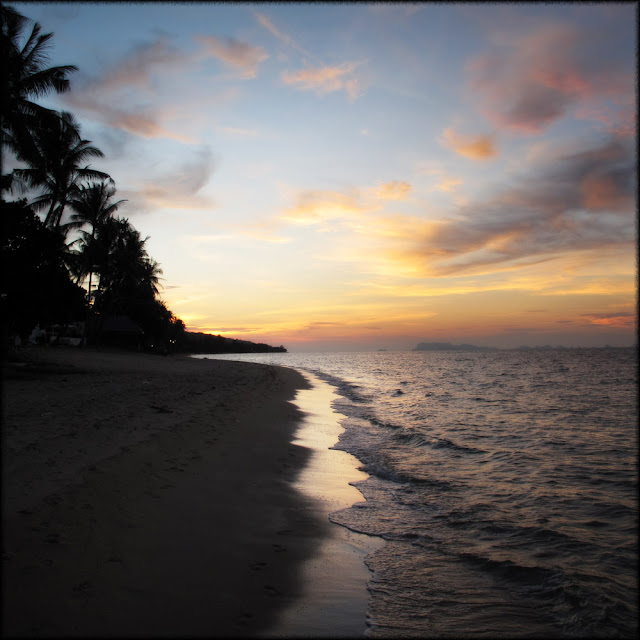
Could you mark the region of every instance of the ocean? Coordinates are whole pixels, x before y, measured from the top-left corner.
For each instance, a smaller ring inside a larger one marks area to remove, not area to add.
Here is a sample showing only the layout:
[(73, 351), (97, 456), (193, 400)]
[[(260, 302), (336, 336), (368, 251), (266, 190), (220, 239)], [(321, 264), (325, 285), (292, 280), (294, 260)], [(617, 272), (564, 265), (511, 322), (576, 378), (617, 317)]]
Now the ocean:
[(357, 457), (368, 478), (354, 483), (365, 499), (329, 515), (332, 521), (353, 531), (383, 538), (385, 544), (365, 558), (370, 571), (367, 637), (570, 638), (635, 638), (638, 630), (638, 506), (637, 355), (634, 349), (570, 349), (566, 350), (244, 354), (209, 357), (282, 365), (313, 374), (336, 388), (332, 408), (340, 414), (343, 432), (335, 446)]

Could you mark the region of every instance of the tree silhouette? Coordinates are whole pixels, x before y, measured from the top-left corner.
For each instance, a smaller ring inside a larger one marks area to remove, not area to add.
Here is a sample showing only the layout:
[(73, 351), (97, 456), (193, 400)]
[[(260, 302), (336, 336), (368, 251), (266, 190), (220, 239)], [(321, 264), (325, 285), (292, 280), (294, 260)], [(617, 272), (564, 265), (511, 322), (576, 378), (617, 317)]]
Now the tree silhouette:
[(83, 320), (85, 313), (84, 290), (72, 282), (64, 265), (65, 245), (60, 235), (44, 227), (41, 221), (23, 201), (3, 203), (3, 214), (0, 218), (2, 230), (2, 242), (0, 246), (0, 287), (2, 295), (2, 311), (3, 329), (10, 333), (17, 333), (24, 341), (38, 322), (42, 326), (51, 323), (65, 323)]
[(65, 226), (61, 226), (62, 216), (69, 201), (77, 196), (84, 180), (109, 180), (108, 174), (82, 165), (89, 159), (95, 157), (104, 157), (103, 153), (89, 141), (81, 138), (79, 125), (70, 112), (51, 112), (45, 116), (39, 128), (34, 131), (33, 143), (27, 152), (21, 156), (28, 163), (30, 167), (14, 170), (14, 175), (28, 187), (41, 189), (42, 193), (32, 201), (33, 210), (38, 211), (48, 207), (44, 222), (46, 227), (63, 232), (65, 236), (69, 229)]
[(115, 217), (107, 217), (96, 226), (93, 242), (93, 255), (96, 270), (99, 276), (99, 282), (95, 297), (94, 307), (99, 324), (109, 315), (127, 315), (134, 319), (146, 332), (154, 323), (153, 315), (172, 315), (156, 297), (159, 291), (162, 271), (157, 262), (148, 255), (145, 245), (149, 238), (143, 238), (127, 219)]
[[(52, 91), (63, 92), (69, 88), (68, 75), (78, 69), (73, 65), (46, 67), (48, 59), (47, 50), (53, 33), (41, 34), (41, 26), (35, 22), (29, 37), (25, 32), (29, 20), (17, 12), (13, 8), (2, 5), (0, 9), (0, 55), (2, 59), (2, 67), (0, 123), (2, 145), (11, 149), (20, 160), (25, 153), (33, 153), (33, 132), (39, 128), (40, 121), (51, 111), (31, 100), (46, 95)], [(12, 181), (10, 176), (3, 176), (2, 184), (3, 190), (10, 188)]]
[[(69, 88), (68, 75), (77, 69), (71, 65), (46, 68), (47, 50), (52, 33), (42, 35), (40, 25), (35, 23), (29, 35), (26, 30), (29, 20), (12, 8), (0, 5), (1, 96), (0, 127), (2, 151), (12, 150), (17, 160), (27, 165), (5, 175), (0, 163), (0, 200), (2, 204), (0, 258), (0, 318), (3, 352), (10, 332), (26, 337), (36, 324), (67, 323), (85, 318), (85, 328), (92, 307), (99, 327), (110, 315), (127, 315), (137, 323), (151, 341), (160, 341), (160, 349), (165, 353), (168, 344), (188, 346), (184, 323), (171, 312), (159, 297), (161, 267), (146, 251), (147, 240), (127, 220), (114, 215), (123, 200), (115, 201), (115, 185), (107, 173), (90, 168), (89, 159), (103, 157), (102, 152), (81, 136), (79, 125), (71, 113), (44, 108), (32, 100), (53, 91), (62, 92)], [(214, 350), (271, 350), (268, 346), (210, 336), (192, 343), (196, 350), (201, 343)], [(4, 202), (3, 193), (15, 189), (35, 189), (37, 195), (33, 201)], [(79, 238), (67, 244), (67, 235), (71, 230), (79, 232)], [(88, 293), (78, 284), (89, 275)], [(92, 279), (98, 274), (98, 286), (92, 297)], [(73, 211), (68, 221), (62, 222), (67, 207)], [(35, 214), (46, 210), (43, 220)]]
[[(77, 241), (80, 247), (76, 254), (76, 259), (73, 271), (78, 279), (84, 279), (88, 274), (89, 278), (88, 289), (88, 299), (90, 300), (92, 293), (92, 280), (95, 269), (99, 267), (98, 261), (99, 255), (96, 244), (96, 233), (100, 226), (113, 216), (121, 204), (127, 200), (111, 201), (116, 194), (115, 184), (111, 178), (100, 183), (95, 182), (79, 188), (68, 202), (70, 207), (74, 212), (71, 216), (71, 220), (66, 226), (70, 229), (79, 229), (81, 234)], [(90, 227), (90, 232), (82, 229), (87, 223)]]

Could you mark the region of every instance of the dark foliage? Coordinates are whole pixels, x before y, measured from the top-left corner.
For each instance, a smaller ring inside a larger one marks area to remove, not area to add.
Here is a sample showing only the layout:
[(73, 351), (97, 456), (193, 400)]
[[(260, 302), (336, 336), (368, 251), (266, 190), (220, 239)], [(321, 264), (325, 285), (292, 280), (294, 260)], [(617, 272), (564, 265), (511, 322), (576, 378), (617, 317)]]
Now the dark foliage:
[(218, 335), (214, 335), (201, 333), (185, 332), (179, 347), (181, 351), (192, 353), (253, 353), (284, 352), (288, 351), (283, 346), (275, 347), (266, 344), (228, 338)]
[(37, 323), (43, 326), (54, 323), (63, 324), (84, 320), (86, 310), (85, 303), (85, 291), (71, 280), (64, 264), (65, 246), (60, 235), (44, 227), (42, 222), (23, 201), (2, 202), (2, 213), (0, 217), (2, 243), (0, 249), (0, 292), (2, 296), (2, 315), (9, 335), (16, 334), (25, 340)]
[[(16, 158), (27, 165), (5, 174), (0, 155), (0, 187), (2, 192), (33, 189), (40, 192), (32, 201), (6, 202), (0, 199), (2, 232), (1, 279), (2, 344), (5, 349), (9, 336), (19, 335), (24, 341), (36, 325), (67, 325), (73, 322), (85, 322), (86, 332), (82, 337), (94, 344), (103, 344), (109, 339), (127, 340), (134, 346), (165, 353), (171, 350), (209, 353), (286, 351), (282, 348), (208, 335), (187, 333), (183, 322), (170, 311), (159, 297), (160, 265), (148, 255), (145, 246), (146, 240), (127, 220), (113, 215), (122, 201), (114, 201), (115, 185), (107, 174), (90, 167), (88, 160), (104, 157), (102, 152), (81, 136), (80, 126), (71, 113), (52, 111), (37, 104), (33, 99), (69, 89), (69, 75), (78, 69), (73, 65), (47, 68), (51, 32), (43, 35), (37, 22), (28, 32), (29, 20), (10, 7), (0, 5), (1, 100), (0, 121), (1, 151), (11, 150)], [(138, 328), (138, 335), (130, 332), (104, 331), (115, 318), (124, 318)], [(77, 232), (78, 238), (66, 245), (66, 236), (71, 231)], [(73, 211), (69, 221), (62, 223), (66, 207)], [(86, 281), (87, 291), (78, 285)], [(33, 212), (42, 212), (44, 221)]]

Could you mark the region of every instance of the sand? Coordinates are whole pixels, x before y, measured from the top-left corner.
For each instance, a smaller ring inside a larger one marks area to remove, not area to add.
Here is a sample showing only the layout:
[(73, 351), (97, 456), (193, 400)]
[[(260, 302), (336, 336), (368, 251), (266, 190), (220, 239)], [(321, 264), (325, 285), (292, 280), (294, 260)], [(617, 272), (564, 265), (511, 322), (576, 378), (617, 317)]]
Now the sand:
[(293, 486), (310, 455), (310, 449), (291, 441), (303, 415), (291, 402), (297, 390), (308, 386), (304, 378), (293, 370), (254, 364), (55, 347), (21, 349), (18, 362), (5, 362), (3, 381), (3, 627), (4, 636), (221, 636), (257, 636), (269, 629), (302, 589), (300, 567), (313, 556), (334, 527), (315, 503)]

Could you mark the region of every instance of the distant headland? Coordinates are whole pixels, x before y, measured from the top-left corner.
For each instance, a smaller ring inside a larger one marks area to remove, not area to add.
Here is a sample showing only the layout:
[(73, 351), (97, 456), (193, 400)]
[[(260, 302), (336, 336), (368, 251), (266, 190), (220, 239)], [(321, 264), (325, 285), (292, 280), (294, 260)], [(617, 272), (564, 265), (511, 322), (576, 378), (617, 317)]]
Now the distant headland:
[(287, 349), (283, 346), (276, 347), (262, 343), (256, 343), (244, 340), (228, 338), (219, 335), (191, 332), (184, 332), (180, 346), (180, 350), (190, 353), (257, 353), (280, 352), (286, 353)]

